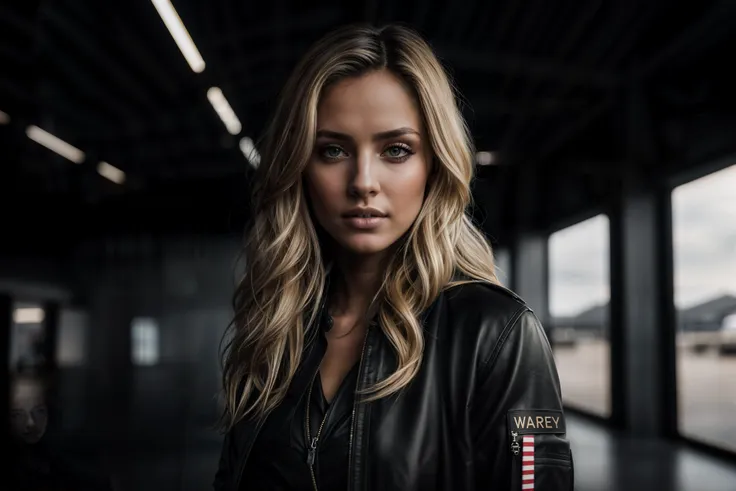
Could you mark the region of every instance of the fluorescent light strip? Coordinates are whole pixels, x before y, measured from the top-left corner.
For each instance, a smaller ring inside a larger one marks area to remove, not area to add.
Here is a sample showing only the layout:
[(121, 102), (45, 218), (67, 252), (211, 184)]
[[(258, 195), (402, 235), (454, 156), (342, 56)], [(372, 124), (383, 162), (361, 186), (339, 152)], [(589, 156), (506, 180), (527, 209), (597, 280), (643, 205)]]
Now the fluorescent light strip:
[(207, 97), (213, 107), (225, 125), (229, 133), (233, 135), (240, 133), (242, 126), (239, 120), (235, 114), (232, 108), (226, 99), (220, 88), (216, 87), (211, 87), (207, 93)]
[(260, 163), (260, 155), (255, 146), (253, 140), (249, 137), (245, 137), (240, 140), (239, 146), (241, 150), (246, 158), (255, 169)]
[(205, 67), (205, 63), (202, 57), (178, 14), (169, 0), (151, 0), (156, 9), (192, 70), (196, 73), (201, 73)]
[(103, 161), (98, 163), (97, 169), (98, 173), (102, 176), (117, 184), (121, 184), (121, 185), (125, 182), (126, 176), (124, 172), (108, 163)]
[(2, 111), (0, 111), (0, 124), (7, 124), (10, 122), (10, 118), (8, 114)]
[(494, 153), (486, 151), (480, 151), (482, 152), (477, 152), (476, 157), (476, 161), (478, 165), (487, 166), (493, 164), (495, 160), (495, 156)]
[(41, 308), (18, 308), (14, 310), (13, 319), (16, 324), (26, 324), (41, 323), (45, 318), (45, 311)]
[(27, 137), (75, 163), (80, 164), (85, 160), (85, 153), (77, 148), (64, 141), (42, 129), (34, 125), (30, 125), (26, 130)]

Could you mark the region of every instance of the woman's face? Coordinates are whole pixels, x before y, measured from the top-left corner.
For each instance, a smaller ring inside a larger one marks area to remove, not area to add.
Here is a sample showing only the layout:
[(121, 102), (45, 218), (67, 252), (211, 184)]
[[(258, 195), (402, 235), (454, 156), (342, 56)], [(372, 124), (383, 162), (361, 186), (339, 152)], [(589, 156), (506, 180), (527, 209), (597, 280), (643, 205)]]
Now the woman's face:
[(423, 204), (430, 163), (429, 151), (419, 111), (409, 91), (393, 74), (384, 70), (340, 81), (326, 90), (318, 106), (316, 147), (305, 172), (306, 184), (316, 219), (337, 243), (349, 252), (361, 255), (377, 254), (385, 251), (411, 227)]
[(23, 442), (30, 444), (35, 444), (42, 438), (46, 431), (48, 419), (48, 412), (43, 393), (43, 387), (38, 383), (24, 381), (16, 384), (13, 391), (11, 402), (10, 414), (11, 418), (11, 431), (14, 437)]

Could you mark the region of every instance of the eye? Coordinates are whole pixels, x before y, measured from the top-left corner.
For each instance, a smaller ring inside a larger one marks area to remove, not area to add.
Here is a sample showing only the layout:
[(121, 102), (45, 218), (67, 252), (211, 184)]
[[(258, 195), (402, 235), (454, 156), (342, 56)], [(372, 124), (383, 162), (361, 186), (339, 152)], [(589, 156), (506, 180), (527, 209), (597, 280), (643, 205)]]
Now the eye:
[(341, 158), (345, 154), (344, 150), (340, 147), (336, 145), (326, 145), (320, 149), (320, 156), (326, 160), (336, 160)]
[(415, 153), (412, 150), (408, 145), (402, 144), (395, 144), (388, 147), (383, 153), (390, 159), (401, 162), (406, 160)]

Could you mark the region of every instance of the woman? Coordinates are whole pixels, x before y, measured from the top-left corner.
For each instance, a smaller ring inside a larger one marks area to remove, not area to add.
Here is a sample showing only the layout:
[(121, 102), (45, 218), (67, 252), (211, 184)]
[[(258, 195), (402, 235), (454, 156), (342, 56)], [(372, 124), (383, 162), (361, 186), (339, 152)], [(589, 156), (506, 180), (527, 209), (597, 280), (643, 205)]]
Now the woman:
[(425, 42), (407, 28), (392, 26), (381, 29), (351, 26), (329, 34), (308, 52), (288, 81), (265, 139), (264, 159), (255, 182), (254, 218), (247, 231), (246, 272), (234, 298), (236, 313), (227, 347), (224, 371), (226, 433), (215, 490), (475, 490), (572, 490), (572, 461), (565, 430), (558, 378), (549, 345), (538, 320), (520, 298), (497, 284), (490, 247), (466, 215), (474, 160), (469, 138), (445, 72)]
[(40, 490), (55, 491), (108, 491), (112, 489), (110, 480), (92, 468), (71, 457), (66, 450), (51, 442), (47, 433), (49, 417), (49, 394), (50, 390), (48, 378), (37, 374), (13, 374), (10, 385), (10, 433), (11, 439), (5, 462), (9, 471), (2, 474), (0, 489), (11, 491), (36, 491)]

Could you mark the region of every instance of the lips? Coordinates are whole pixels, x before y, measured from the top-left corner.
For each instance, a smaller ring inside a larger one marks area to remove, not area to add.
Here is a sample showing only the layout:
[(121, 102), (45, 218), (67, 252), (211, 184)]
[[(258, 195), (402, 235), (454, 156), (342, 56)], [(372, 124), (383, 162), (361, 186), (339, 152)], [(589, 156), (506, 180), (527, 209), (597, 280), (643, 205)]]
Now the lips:
[(382, 211), (378, 209), (369, 207), (363, 208), (355, 208), (351, 210), (344, 214), (344, 218), (361, 218), (365, 219), (376, 218), (384, 218), (388, 215)]
[(349, 214), (345, 216), (348, 218), (383, 218), (384, 216), (385, 215), (367, 214)]
[(379, 211), (366, 211), (362, 210), (360, 211), (353, 211), (344, 215), (345, 222), (351, 229), (362, 231), (368, 231), (377, 230), (387, 219), (388, 216)]

